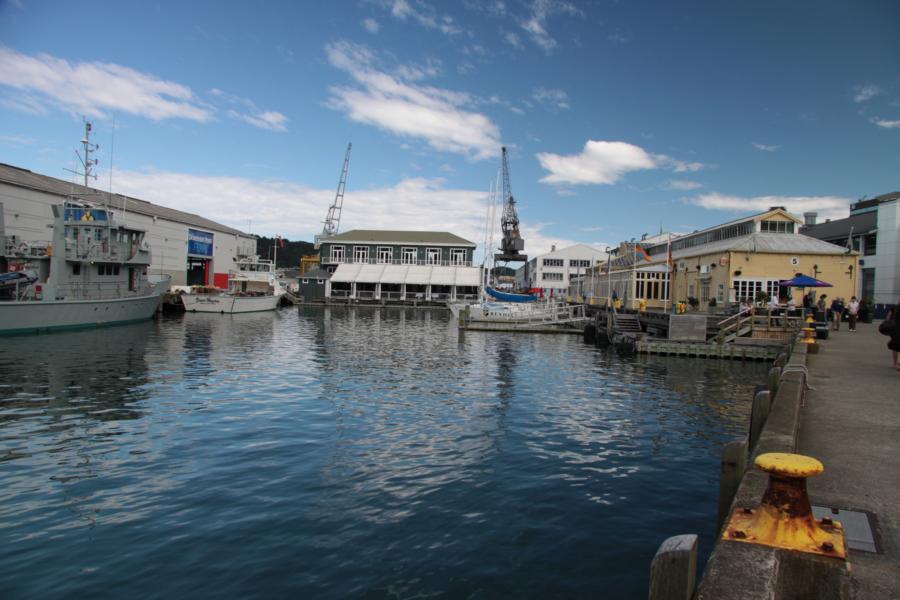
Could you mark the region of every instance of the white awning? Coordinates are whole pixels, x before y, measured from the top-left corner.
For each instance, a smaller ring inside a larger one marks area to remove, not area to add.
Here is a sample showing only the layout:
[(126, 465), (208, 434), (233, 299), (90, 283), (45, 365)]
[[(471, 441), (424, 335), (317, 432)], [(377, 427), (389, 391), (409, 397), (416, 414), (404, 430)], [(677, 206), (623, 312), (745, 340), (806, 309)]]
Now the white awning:
[(456, 267), (433, 266), (431, 274), (430, 283), (433, 285), (454, 285), (456, 278)]
[(339, 264), (332, 276), (330, 280), (333, 283), (350, 283), (356, 281), (360, 268), (364, 265), (358, 264)]
[(363, 264), (361, 267), (357, 275), (356, 283), (379, 283), (384, 281), (382, 277), (385, 265), (379, 265)]
[(396, 284), (465, 286), (478, 287), (481, 283), (481, 271), (479, 267), (456, 266), (416, 265), (340, 264), (331, 277), (331, 283), (373, 283)]
[(478, 267), (457, 267), (456, 282), (456, 286), (464, 286), (477, 287), (481, 285), (481, 269)]
[(426, 285), (430, 283), (432, 266), (409, 265), (404, 284), (411, 284)]

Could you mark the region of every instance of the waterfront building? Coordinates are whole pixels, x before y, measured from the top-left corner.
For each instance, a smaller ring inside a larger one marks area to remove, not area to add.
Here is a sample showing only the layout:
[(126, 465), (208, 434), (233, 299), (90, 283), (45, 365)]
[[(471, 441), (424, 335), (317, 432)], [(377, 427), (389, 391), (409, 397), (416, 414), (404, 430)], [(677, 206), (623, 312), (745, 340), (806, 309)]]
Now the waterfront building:
[(804, 213), (805, 225), (800, 231), (805, 235), (846, 247), (860, 253), (859, 265), (860, 271), (859, 286), (854, 295), (874, 303), (880, 311), (897, 302), (900, 297), (900, 192), (893, 192), (872, 198), (861, 200), (851, 205), (848, 218), (816, 223), (817, 213)]
[(684, 235), (664, 235), (635, 242), (626, 242), (610, 252), (609, 270), (605, 265), (592, 269), (580, 282), (586, 297), (599, 299), (602, 303), (615, 296), (628, 308), (664, 309), (679, 301), (692, 304), (703, 310), (746, 300), (753, 302), (765, 295), (777, 297), (785, 303), (791, 298), (801, 306), (804, 290), (781, 288), (778, 283), (802, 273), (834, 285), (822, 291), (832, 297), (850, 298), (857, 290), (859, 257), (857, 252), (800, 233), (801, 220), (781, 207), (774, 207), (764, 212)]
[(325, 298), (350, 300), (439, 301), (458, 301), (478, 298), (482, 269), (472, 265), (476, 244), (448, 232), (374, 230), (351, 230), (321, 240), (320, 253), (321, 268), (332, 275), (326, 284)]
[(53, 222), (52, 207), (72, 198), (105, 206), (112, 212), (116, 221), (128, 227), (146, 231), (145, 240), (151, 248), (151, 262), (148, 268), (150, 274), (171, 276), (173, 285), (210, 285), (228, 287), (228, 271), (234, 267), (238, 258), (256, 254), (256, 237), (197, 215), (153, 204), (144, 200), (107, 192), (32, 172), (28, 170), (0, 163), (0, 200), (7, 239), (0, 241), (4, 250), (23, 244), (48, 242), (48, 226)]
[(583, 244), (577, 244), (557, 250), (554, 244), (550, 252), (534, 257), (516, 270), (516, 286), (521, 289), (539, 290), (546, 296), (564, 296), (568, 294), (571, 282), (587, 272), (589, 268), (596, 265), (598, 261), (605, 260), (605, 254), (602, 250)]
[(326, 297), (326, 288), (331, 274), (323, 269), (316, 268), (301, 273), (298, 278), (299, 282), (298, 289), (298, 295), (302, 298), (304, 302), (324, 302)]

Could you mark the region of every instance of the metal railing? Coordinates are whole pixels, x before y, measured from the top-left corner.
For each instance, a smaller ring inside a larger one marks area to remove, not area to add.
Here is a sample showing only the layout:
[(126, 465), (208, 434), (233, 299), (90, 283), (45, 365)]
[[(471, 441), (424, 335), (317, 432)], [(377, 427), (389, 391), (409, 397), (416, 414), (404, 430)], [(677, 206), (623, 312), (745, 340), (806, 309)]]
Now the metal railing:
[(154, 289), (154, 286), (148, 283), (141, 283), (133, 290), (129, 290), (127, 282), (94, 282), (90, 283), (71, 283), (57, 287), (57, 296), (71, 299), (88, 300), (102, 300), (149, 295)]
[(384, 265), (388, 266), (392, 265), (407, 266), (459, 266), (470, 267), (474, 266), (473, 261), (443, 260), (431, 260), (427, 259), (423, 260), (391, 259), (388, 260), (376, 258), (370, 258), (363, 260), (355, 260), (354, 257), (347, 256), (338, 258), (334, 256), (322, 259), (322, 264), (357, 264)]

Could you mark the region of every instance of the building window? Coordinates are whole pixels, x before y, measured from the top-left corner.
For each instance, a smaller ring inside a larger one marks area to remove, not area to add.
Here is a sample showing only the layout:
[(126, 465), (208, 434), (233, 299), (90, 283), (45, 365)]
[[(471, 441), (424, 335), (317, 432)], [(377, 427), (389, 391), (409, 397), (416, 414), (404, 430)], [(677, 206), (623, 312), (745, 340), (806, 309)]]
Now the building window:
[(452, 265), (464, 265), (466, 261), (466, 253), (465, 249), (451, 249), (450, 253)]
[(736, 291), (736, 300), (739, 302), (743, 300), (750, 302), (754, 302), (758, 293), (765, 292), (771, 298), (778, 298), (779, 292), (779, 280), (745, 279), (734, 279), (734, 287)]
[(401, 259), (403, 264), (416, 264), (417, 260), (417, 249), (414, 247), (402, 247), (402, 257)]
[(873, 234), (875, 233), (863, 236), (863, 254), (867, 256), (875, 255), (876, 253), (877, 234)]
[(353, 263), (367, 263), (369, 258), (369, 246), (354, 246), (354, 250)]
[(542, 261), (542, 266), (547, 267), (564, 267), (564, 259), (543, 258)]
[(794, 222), (790, 221), (761, 221), (760, 227), (761, 232), (776, 233), (794, 233)]
[(301, 282), (303, 284), (308, 284), (309, 282), (309, 280), (307, 279), (302, 279)]
[(81, 263), (74, 263), (73, 266), (73, 275), (77, 276), (81, 274)]
[(568, 261), (571, 268), (586, 268), (591, 266), (591, 261), (582, 259), (572, 259)]
[(393, 257), (393, 251), (391, 247), (385, 247), (381, 246), (383, 247), (378, 247), (378, 253), (377, 262), (380, 264), (391, 264)]
[(708, 302), (710, 298), (710, 285), (702, 285), (701, 288), (701, 298), (700, 298), (702, 302)]
[(331, 246), (331, 263), (340, 263), (344, 262), (344, 253), (345, 249), (344, 246)]
[(433, 265), (440, 264), (441, 254), (441, 250), (438, 248), (426, 248), (426, 264)]
[(545, 272), (542, 275), (542, 281), (563, 281), (563, 273)]

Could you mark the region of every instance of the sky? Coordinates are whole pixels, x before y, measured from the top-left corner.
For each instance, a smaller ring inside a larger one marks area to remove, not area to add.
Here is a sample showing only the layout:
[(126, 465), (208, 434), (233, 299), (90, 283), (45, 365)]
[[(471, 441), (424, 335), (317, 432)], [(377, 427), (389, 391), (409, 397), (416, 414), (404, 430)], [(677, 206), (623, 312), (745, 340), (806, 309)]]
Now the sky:
[(319, 231), (335, 194), (348, 142), (353, 145), (340, 229), (448, 230), (480, 245), (490, 236), (498, 245), (499, 224), (489, 221), (492, 185), (497, 181), (502, 145), (508, 148), (510, 182), (529, 256), (578, 242), (602, 248), (659, 231), (689, 232), (782, 205), (796, 214), (817, 210), (820, 220), (847, 217), (850, 202), (900, 189), (900, 2), (644, 2), (533, 0), (398, 0), (190, 2), (0, 0), (0, 162), (67, 180), (75, 178), (84, 117), (92, 122), (98, 162), (93, 186), (194, 213), (251, 233), (311, 241)]

